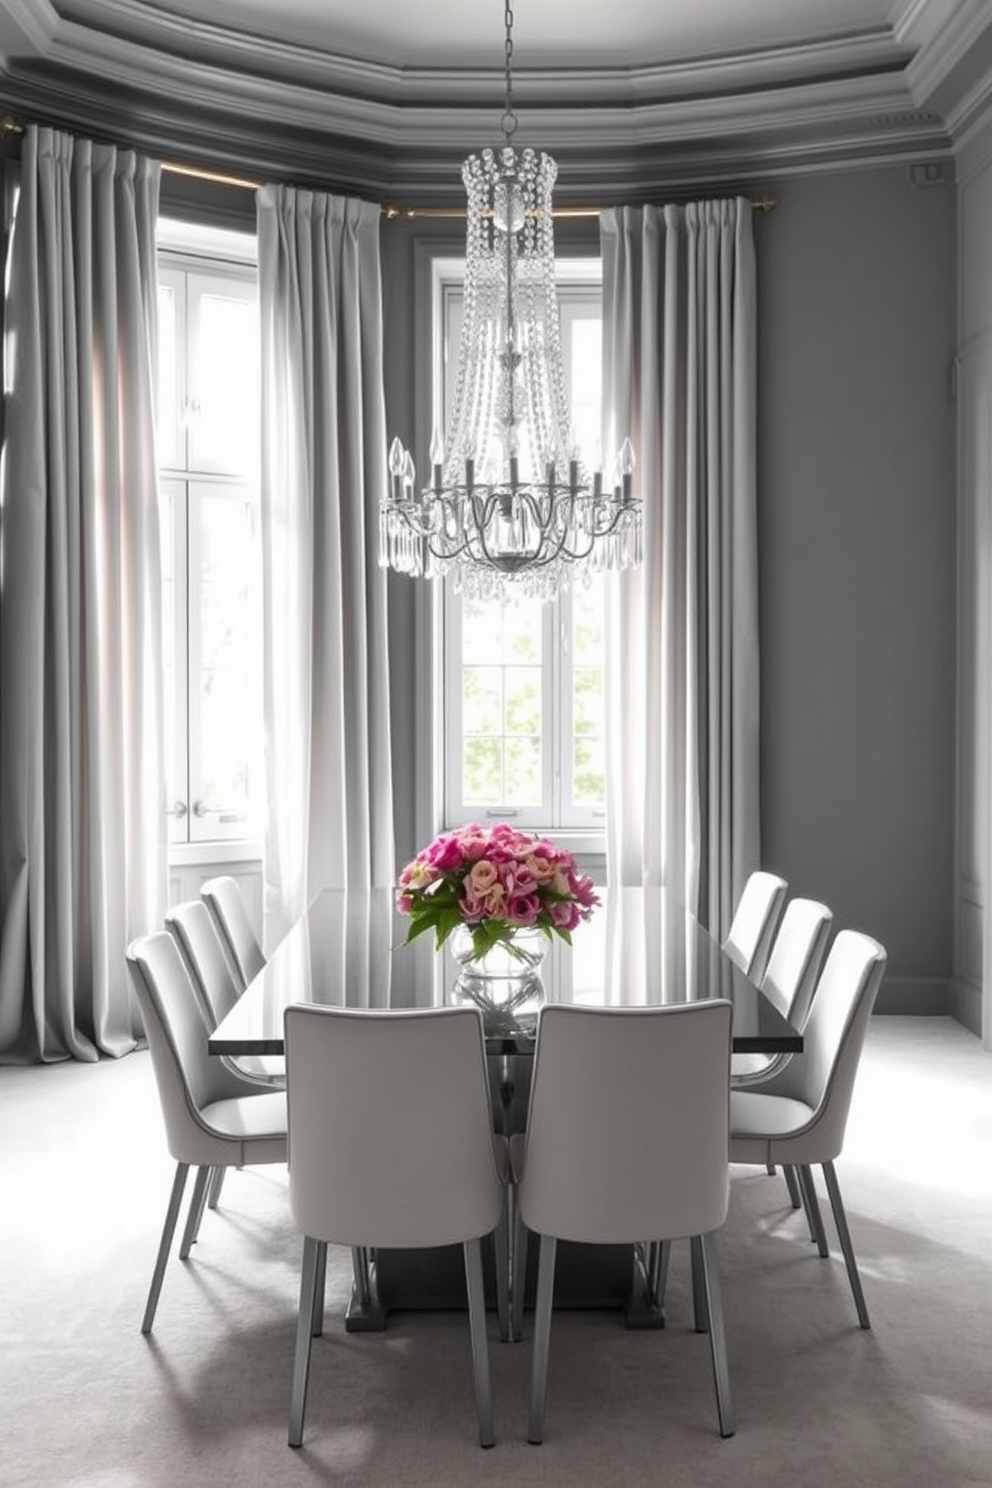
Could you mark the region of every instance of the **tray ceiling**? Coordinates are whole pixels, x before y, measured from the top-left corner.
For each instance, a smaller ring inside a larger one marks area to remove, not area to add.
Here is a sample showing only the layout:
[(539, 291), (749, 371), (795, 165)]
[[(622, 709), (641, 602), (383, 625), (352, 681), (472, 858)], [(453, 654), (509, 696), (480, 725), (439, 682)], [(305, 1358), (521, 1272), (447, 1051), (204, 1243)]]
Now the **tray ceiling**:
[[(116, 139), (221, 169), (412, 199), (462, 194), (452, 163), (479, 145), (498, 144), (503, 92), (503, 7), (476, 0), (205, 0), (0, 0), (0, 97), (11, 114)], [(519, 121), (518, 142), (553, 151), (560, 163), (558, 200), (623, 189), (625, 196), (683, 183), (772, 179), (781, 173), (887, 160), (946, 157), (992, 94), (992, 7), (987, 0), (747, 0), (612, 0), (611, 5), (576, 5), (574, 0), (521, 0), (514, 12), (514, 99)]]

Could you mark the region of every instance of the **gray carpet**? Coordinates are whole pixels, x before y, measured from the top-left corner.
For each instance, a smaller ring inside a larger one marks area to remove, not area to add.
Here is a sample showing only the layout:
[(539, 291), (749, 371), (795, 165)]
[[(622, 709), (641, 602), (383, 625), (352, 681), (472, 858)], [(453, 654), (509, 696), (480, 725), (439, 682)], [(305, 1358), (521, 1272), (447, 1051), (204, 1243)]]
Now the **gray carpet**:
[(346, 1252), (331, 1255), (326, 1335), (315, 1343), (304, 1449), (293, 1453), (284, 1442), (300, 1247), (286, 1211), (284, 1169), (258, 1169), (229, 1175), (220, 1211), (208, 1215), (190, 1263), (170, 1260), (153, 1336), (142, 1338), (139, 1324), (172, 1174), (147, 1054), (99, 1064), (0, 1070), (0, 1479), (5, 1488), (154, 1488), (314, 1484), (392, 1488), (559, 1485), (793, 1485), (809, 1488), (992, 1485), (992, 1059), (972, 1036), (948, 1019), (873, 1019), (839, 1172), (873, 1322), (872, 1332), (859, 1331), (840, 1255), (821, 1262), (779, 1179), (751, 1169), (734, 1169), (730, 1216), (720, 1239), (727, 1331), (738, 1424), (734, 1439), (719, 1439), (706, 1338), (693, 1332), (686, 1246), (676, 1247), (669, 1290), (669, 1327), (658, 1333), (627, 1333), (611, 1311), (555, 1314), (545, 1444), (534, 1448), (524, 1441), (530, 1344), (501, 1345), (490, 1327), (498, 1445), (484, 1453), (476, 1445), (466, 1320), (459, 1314), (396, 1314), (382, 1335), (346, 1335), (340, 1320), (351, 1276)]

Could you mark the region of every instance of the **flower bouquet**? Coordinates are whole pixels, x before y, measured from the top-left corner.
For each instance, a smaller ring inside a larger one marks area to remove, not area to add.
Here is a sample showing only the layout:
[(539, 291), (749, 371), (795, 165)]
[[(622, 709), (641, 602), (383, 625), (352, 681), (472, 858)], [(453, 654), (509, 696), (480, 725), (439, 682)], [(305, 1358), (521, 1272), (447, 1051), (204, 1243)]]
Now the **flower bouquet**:
[(474, 823), (439, 836), (403, 869), (398, 882), (397, 909), (411, 919), (405, 943), (433, 928), (437, 950), (455, 930), (464, 927), (471, 935), (474, 959), (482, 960), (495, 946), (504, 945), (513, 953), (515, 935), (521, 930), (536, 930), (571, 944), (571, 933), (599, 902), (591, 878), (579, 872), (573, 856), (541, 836), (522, 832), (503, 822), (487, 828)]

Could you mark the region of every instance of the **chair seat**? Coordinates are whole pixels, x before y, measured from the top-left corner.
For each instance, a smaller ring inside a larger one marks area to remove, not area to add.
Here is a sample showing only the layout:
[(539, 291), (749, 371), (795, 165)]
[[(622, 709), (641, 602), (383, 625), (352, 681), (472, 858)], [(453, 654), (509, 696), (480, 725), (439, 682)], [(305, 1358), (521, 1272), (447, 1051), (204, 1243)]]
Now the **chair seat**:
[[(796, 1162), (803, 1161), (798, 1152), (798, 1143), (815, 1115), (813, 1108), (804, 1102), (787, 1097), (732, 1089), (730, 1095), (730, 1163), (763, 1163), (771, 1159), (770, 1146), (794, 1138), (797, 1142)], [(785, 1161), (787, 1157), (778, 1147), (780, 1160)]]
[(232, 1065), (237, 1071), (255, 1079), (284, 1086), (286, 1075), (284, 1055), (238, 1055), (231, 1058)]
[(279, 1145), (285, 1159), (287, 1114), (286, 1095), (281, 1090), (255, 1095), (218, 1100), (202, 1107), (201, 1118), (212, 1132), (228, 1140), (244, 1141), (252, 1144), (252, 1155), (247, 1161), (255, 1162), (278, 1161), (278, 1156), (266, 1156), (263, 1144), (270, 1138), (274, 1151)]
[(731, 1062), (731, 1081), (763, 1075), (776, 1063), (778, 1057), (760, 1053), (744, 1053), (732, 1053)]

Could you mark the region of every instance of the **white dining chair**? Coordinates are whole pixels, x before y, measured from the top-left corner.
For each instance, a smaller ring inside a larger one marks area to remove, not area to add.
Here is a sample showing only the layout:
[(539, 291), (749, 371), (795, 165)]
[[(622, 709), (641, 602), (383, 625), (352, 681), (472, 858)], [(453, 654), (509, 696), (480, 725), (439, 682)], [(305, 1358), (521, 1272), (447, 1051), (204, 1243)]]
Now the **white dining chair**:
[(842, 1149), (852, 1093), (869, 1020), (886, 964), (886, 953), (877, 940), (848, 928), (836, 934), (813, 997), (804, 1032), (804, 1049), (756, 1089), (730, 1091), (730, 1163), (782, 1164), (796, 1169), (821, 1258), (829, 1253), (812, 1174), (812, 1165), (821, 1165), (861, 1328), (871, 1326), (834, 1164)]
[(230, 960), (241, 991), (265, 965), (265, 958), (254, 929), (237, 879), (227, 874), (210, 878), (201, 885), (200, 894), (212, 915)]
[[(831, 931), (833, 914), (825, 904), (807, 898), (795, 897), (786, 905), (760, 985), (766, 996), (792, 1025), (800, 1031), (804, 1028)], [(736, 1087), (759, 1083), (784, 1066), (792, 1056), (788, 1053), (776, 1054), (734, 1053), (731, 1062), (731, 1080)]]
[(492, 1446), (494, 1437), (481, 1251), (482, 1238), (495, 1235), (497, 1299), (502, 1331), (509, 1331), (505, 1198), (508, 1163), (505, 1137), (494, 1135), (481, 1014), (474, 1006), (385, 1013), (293, 1004), (284, 1013), (289, 1125), (289, 1202), (292, 1219), (305, 1238), (289, 1414), (289, 1446), (302, 1444), (313, 1336), (321, 1334), (327, 1243), (345, 1244), (362, 1253), (374, 1247), (416, 1249), (461, 1244), (463, 1249), (480, 1446)]
[[(165, 926), (176, 940), (211, 1030), (215, 1029), (236, 1004), (243, 991), (238, 985), (221, 942), (214, 919), (204, 900), (189, 900), (175, 905), (165, 915)], [(277, 1055), (240, 1055), (236, 1056), (218, 1056), (238, 1073), (269, 1087), (285, 1088), (285, 1059)]]
[(126, 952), (128, 969), (146, 1033), (170, 1151), (176, 1163), (173, 1185), (141, 1328), (142, 1333), (150, 1333), (190, 1166), (198, 1170), (178, 1256), (185, 1261), (198, 1237), (212, 1172), (219, 1169), (285, 1162), (287, 1154), (286, 1095), (280, 1091), (266, 1090), (238, 1075), (207, 1052), (208, 1026), (175, 940), (168, 932), (162, 931), (133, 941)]
[(763, 977), (787, 891), (787, 881), (772, 873), (758, 870), (750, 874), (740, 897), (724, 945), (727, 955), (754, 981), (760, 983)]
[(721, 1436), (733, 1435), (735, 1424), (723, 1322), (715, 1233), (726, 1217), (729, 1190), (728, 1113), (732, 1005), (716, 1000), (666, 1006), (603, 1009), (551, 1003), (541, 1008), (526, 1133), (510, 1138), (517, 1224), (514, 1231), (513, 1282), (514, 1334), (519, 1333), (528, 1230), (540, 1236), (527, 1439), (536, 1445), (543, 1437), (557, 1239), (596, 1244), (634, 1244), (648, 1238), (657, 1243), (690, 1237), (697, 1285), (694, 1289), (697, 1328), (708, 1332)]

